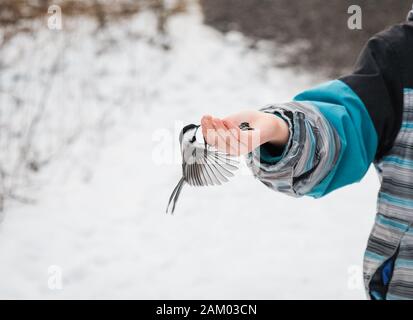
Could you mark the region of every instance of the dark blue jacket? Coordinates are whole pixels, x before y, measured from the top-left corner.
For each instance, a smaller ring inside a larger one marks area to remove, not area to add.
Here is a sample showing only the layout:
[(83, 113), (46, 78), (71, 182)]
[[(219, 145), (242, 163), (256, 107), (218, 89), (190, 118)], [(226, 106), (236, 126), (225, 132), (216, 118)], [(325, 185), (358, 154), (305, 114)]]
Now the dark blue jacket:
[(393, 27), (378, 34), (369, 41), (360, 56), (353, 73), (300, 94), (290, 103), (267, 106), (263, 111), (282, 117), (290, 126), (290, 139), (287, 146), (282, 149), (267, 145), (262, 146), (247, 157), (247, 162), (256, 177), (271, 189), (294, 196), (304, 196), (321, 197), (337, 189), (361, 180), (373, 162), (381, 180), (381, 187), (378, 198), (376, 223), (369, 239), (364, 261), (364, 278), (368, 297), (375, 299), (413, 299), (413, 75), (413, 11), (407, 22)]

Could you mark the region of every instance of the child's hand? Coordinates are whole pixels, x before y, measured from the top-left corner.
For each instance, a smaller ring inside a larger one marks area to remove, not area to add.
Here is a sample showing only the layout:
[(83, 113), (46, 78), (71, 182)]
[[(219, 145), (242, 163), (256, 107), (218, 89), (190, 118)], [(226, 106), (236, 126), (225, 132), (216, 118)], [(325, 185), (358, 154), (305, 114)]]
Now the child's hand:
[[(201, 121), (202, 129), (203, 134), (207, 143), (221, 151), (229, 154), (238, 156), (249, 153), (264, 143), (271, 143), (277, 145), (283, 145), (288, 142), (289, 134), (288, 124), (280, 118), (274, 115), (257, 111), (245, 111), (230, 116), (223, 119), (214, 118), (210, 116), (204, 116)], [(248, 122), (254, 130), (248, 131), (244, 131), (240, 130), (239, 125), (244, 122)]]

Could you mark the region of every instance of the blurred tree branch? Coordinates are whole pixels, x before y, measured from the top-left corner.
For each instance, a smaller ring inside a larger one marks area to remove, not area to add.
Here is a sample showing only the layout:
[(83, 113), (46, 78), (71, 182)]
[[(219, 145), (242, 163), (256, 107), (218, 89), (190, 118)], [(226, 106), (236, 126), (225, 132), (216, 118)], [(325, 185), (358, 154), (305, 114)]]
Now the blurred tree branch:
[[(32, 183), (32, 174), (40, 170), (54, 158), (76, 140), (82, 133), (83, 128), (78, 128), (54, 138), (59, 141), (44, 149), (45, 140), (41, 139), (52, 121), (50, 117), (50, 96), (55, 86), (56, 79), (64, 68), (62, 62), (63, 54), (70, 45), (65, 42), (57, 47), (52, 59), (46, 59), (33, 69), (44, 67), (42, 73), (35, 73), (34, 80), (29, 70), (16, 71), (12, 80), (0, 83), (0, 212), (4, 210), (6, 201), (11, 199), (24, 203), (32, 203), (33, 199), (26, 196), (24, 190)], [(134, 1), (124, 0), (115, 1), (93, 0), (80, 1), (76, 0), (62, 0), (58, 1), (42, 0), (0, 0), (0, 51), (8, 47), (5, 45), (12, 37), (20, 32), (29, 32), (35, 38), (33, 27), (29, 22), (47, 17), (49, 5), (54, 4), (60, 5), (64, 16), (83, 16), (96, 19), (99, 29), (105, 29), (111, 23), (146, 10), (154, 13), (157, 19), (157, 31), (161, 40), (165, 38), (168, 29), (167, 24), (169, 18), (175, 14), (185, 11), (187, 0), (176, 0), (172, 2), (164, 0), (138, 0)], [(0, 52), (0, 68), (14, 68), (23, 52), (19, 52), (7, 59), (3, 59)], [(36, 97), (26, 95), (31, 81), (36, 81)], [(46, 43), (34, 41), (35, 47), (30, 49), (36, 52), (41, 52)], [(69, 37), (56, 37), (52, 39), (62, 39), (66, 41)], [(49, 34), (51, 37), (56, 34)], [(25, 53), (30, 56), (30, 52)]]

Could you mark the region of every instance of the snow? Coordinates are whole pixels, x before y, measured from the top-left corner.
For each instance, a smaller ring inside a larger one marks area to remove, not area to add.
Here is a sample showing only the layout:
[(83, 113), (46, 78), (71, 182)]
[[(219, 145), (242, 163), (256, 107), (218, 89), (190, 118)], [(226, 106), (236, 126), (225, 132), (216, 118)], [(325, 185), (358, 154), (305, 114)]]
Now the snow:
[[(361, 184), (345, 188), (321, 200), (289, 198), (273, 192), (257, 181), (243, 168), (234, 180), (222, 187), (199, 189), (184, 188), (175, 216), (165, 215), (167, 201), (180, 176), (180, 166), (177, 145), (178, 131), (183, 124), (197, 123), (203, 114), (223, 116), (242, 109), (259, 108), (270, 103), (287, 101), (297, 93), (320, 82), (322, 78), (289, 69), (273, 67), (269, 51), (248, 49), (248, 40), (238, 33), (223, 35), (204, 25), (196, 9), (172, 18), (170, 25), (171, 50), (166, 51), (151, 40), (155, 18), (149, 13), (144, 13), (97, 33), (92, 22), (84, 18), (68, 21), (62, 32), (49, 31), (41, 23), (35, 36), (19, 35), (3, 50), (6, 58), (15, 56), (18, 47), (25, 54), (15, 61), (12, 69), (3, 70), (2, 83), (17, 73), (30, 75), (30, 85), (19, 89), (29, 102), (34, 100), (44, 84), (37, 78), (57, 54), (61, 54), (61, 62), (47, 104), (50, 127), (44, 128), (38, 138), (45, 146), (54, 146), (72, 131), (79, 132), (78, 140), (55, 156), (52, 162), (39, 173), (31, 190), (37, 200), (33, 205), (13, 203), (8, 205), (6, 216), (0, 227), (0, 298), (79, 299), (99, 298), (186, 299), (365, 299), (361, 278), (362, 257), (374, 216), (378, 179), (371, 170)], [(49, 287), (54, 268), (61, 271), (61, 289)]]

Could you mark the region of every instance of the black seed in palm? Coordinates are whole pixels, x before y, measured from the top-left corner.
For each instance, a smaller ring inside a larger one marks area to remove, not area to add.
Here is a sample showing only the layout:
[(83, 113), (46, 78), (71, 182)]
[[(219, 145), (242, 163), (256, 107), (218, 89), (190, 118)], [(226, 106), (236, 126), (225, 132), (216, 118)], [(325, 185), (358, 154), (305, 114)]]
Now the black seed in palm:
[(251, 131), (255, 129), (253, 128), (251, 128), (249, 123), (248, 122), (244, 122), (240, 124), (239, 128), (243, 131)]

